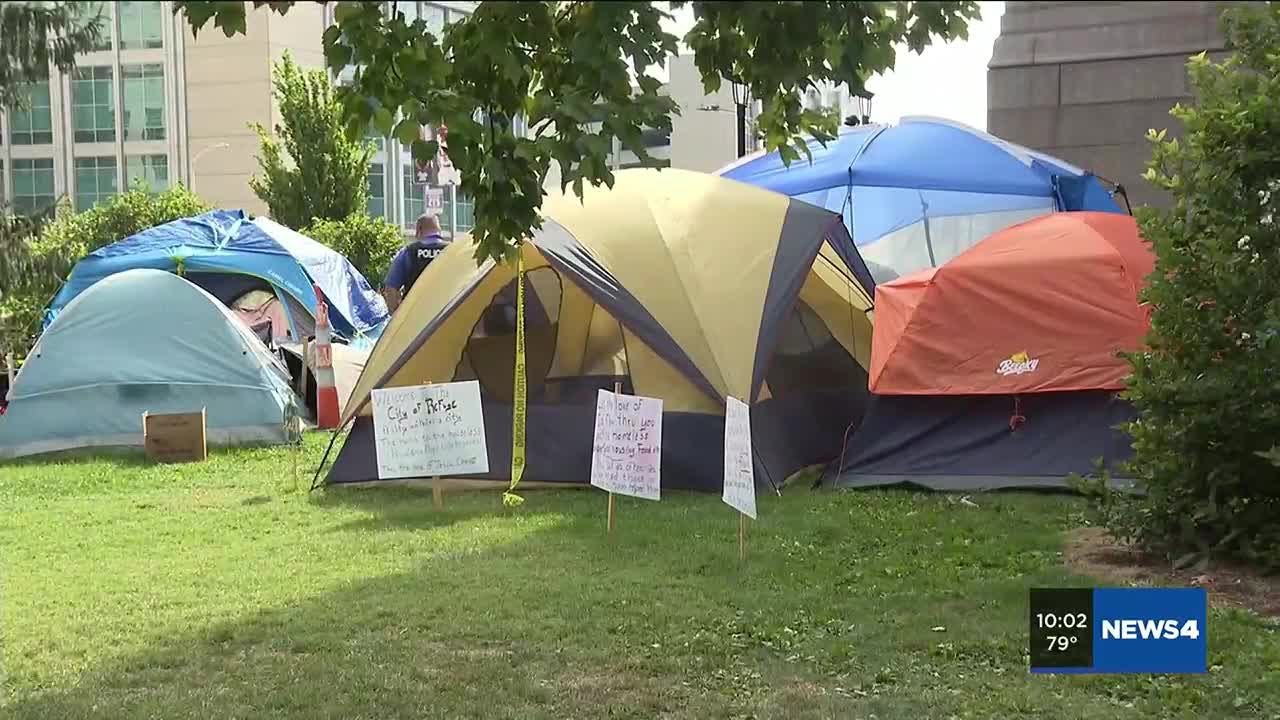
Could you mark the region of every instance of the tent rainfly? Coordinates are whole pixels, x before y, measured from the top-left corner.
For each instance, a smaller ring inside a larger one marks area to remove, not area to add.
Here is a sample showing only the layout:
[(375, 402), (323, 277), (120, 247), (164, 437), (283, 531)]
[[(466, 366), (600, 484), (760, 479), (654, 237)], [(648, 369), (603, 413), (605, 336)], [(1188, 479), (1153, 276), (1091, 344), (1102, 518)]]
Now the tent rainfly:
[(0, 420), (0, 459), (80, 448), (143, 446), (142, 413), (173, 413), (206, 410), (208, 443), (217, 445), (285, 441), (286, 409), (292, 400), (287, 373), (254, 335), (218, 300), (185, 279), (161, 270), (135, 269), (114, 274), (98, 282), (70, 302), (39, 339), (9, 392), (9, 407)]
[(1067, 475), (1092, 473), (1101, 458), (1121, 485), (1128, 483), (1122, 465), (1133, 453), (1128, 436), (1118, 426), (1136, 416), (1133, 406), (1119, 396), (1130, 368), (1120, 352), (1141, 350), (1149, 324), (1149, 307), (1140, 301), (1139, 292), (1154, 266), (1154, 257), (1131, 216), (1111, 213), (1067, 212), (1037, 218), (992, 235), (947, 264), (880, 285), (876, 291), (876, 319), (868, 385), (872, 395), (865, 418), (852, 437), (838, 486), (905, 484), (960, 490), (1011, 487), (1065, 487)]
[[(874, 285), (837, 214), (751, 186), (702, 173), (640, 169), (619, 171), (613, 188), (588, 188), (582, 201), (572, 194), (547, 200), (542, 228), (520, 250), (525, 264), (528, 408), (525, 480), (534, 483), (589, 483), (596, 394), (620, 382), (625, 392), (664, 399), (662, 474), (664, 487), (719, 491), (722, 484), (724, 404), (729, 394), (750, 403), (755, 427), (757, 478), (778, 485), (796, 469), (836, 458), (849, 425), (863, 412), (871, 337), (870, 300)], [(481, 384), (491, 475), (471, 480), (501, 480), (509, 477), (515, 306), (515, 267), (486, 261), (477, 268), (468, 242), (454, 244), (429, 266), (395, 315), (366, 363), (344, 417), (353, 427), (326, 478), (330, 484), (377, 480), (370, 393), (373, 389), (475, 379)]]

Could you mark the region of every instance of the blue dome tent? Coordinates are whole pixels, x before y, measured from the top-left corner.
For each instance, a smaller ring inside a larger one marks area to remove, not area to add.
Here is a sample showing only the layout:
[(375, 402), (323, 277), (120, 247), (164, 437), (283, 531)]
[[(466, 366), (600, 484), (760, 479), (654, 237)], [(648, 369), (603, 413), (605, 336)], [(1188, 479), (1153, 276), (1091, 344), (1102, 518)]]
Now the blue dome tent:
[(172, 273), (151, 269), (135, 269), (116, 273), (95, 284), (71, 302), (42, 335), (10, 388), (8, 409), (0, 419), (0, 459), (85, 448), (143, 446), (143, 412), (160, 413), (206, 411), (208, 438), (210, 444), (281, 443), (287, 439), (286, 423), (294, 401), (287, 372), (272, 355), (226, 307), (208, 293)]
[(786, 166), (777, 152), (749, 156), (719, 171), (722, 176), (782, 193), (842, 214), (861, 255), (878, 283), (943, 263), (994, 232), (1049, 212), (1084, 210), (1123, 213), (1099, 177), (1057, 159), (1005, 141), (965, 125), (937, 118), (907, 117), (895, 125), (842, 126), (840, 136), (825, 146), (810, 140), (811, 162), (803, 157)]
[(215, 210), (148, 229), (97, 250), (79, 262), (46, 311), (44, 321), (46, 330), (72, 300), (98, 281), (120, 272), (141, 267), (178, 273), (228, 305), (246, 293), (256, 289), (269, 289), (277, 295), (288, 321), (287, 336), (296, 342), (313, 333), (317, 300), (313, 284), (324, 294), (335, 334), (353, 344), (371, 343), (381, 331), (388, 317), (384, 300), (345, 257), (305, 236), (266, 218), (251, 219), (241, 210)]

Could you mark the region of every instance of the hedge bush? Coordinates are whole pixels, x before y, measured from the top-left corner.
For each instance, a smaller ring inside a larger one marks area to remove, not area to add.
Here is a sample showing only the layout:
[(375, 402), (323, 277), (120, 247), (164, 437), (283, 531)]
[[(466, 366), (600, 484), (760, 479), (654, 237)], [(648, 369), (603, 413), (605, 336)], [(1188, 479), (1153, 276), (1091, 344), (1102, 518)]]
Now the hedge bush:
[(1280, 213), (1280, 4), (1267, 3), (1228, 10), (1223, 25), (1234, 54), (1220, 64), (1196, 55), (1188, 64), (1197, 105), (1173, 108), (1185, 131), (1181, 139), (1171, 138), (1163, 131), (1148, 134), (1154, 150), (1146, 178), (1169, 192), (1174, 202), (1168, 210), (1144, 212), (1141, 220), (1144, 236), (1153, 243), (1158, 263), (1144, 297), (1155, 306), (1148, 351), (1131, 355), (1133, 372), (1127, 393), (1141, 413), (1129, 427), (1136, 453), (1131, 468), (1146, 494), (1138, 497), (1105, 496), (1100, 507), (1113, 533), (1182, 565), (1218, 558), (1242, 559), (1272, 569), (1280, 568), (1280, 471), (1269, 452), (1280, 436), (1280, 227), (1274, 220)]
[(383, 218), (374, 218), (362, 213), (357, 213), (340, 220), (316, 220), (302, 232), (317, 241), (346, 256), (365, 277), (374, 288), (379, 288), (394, 256), (405, 242), (401, 229)]
[(26, 352), (40, 332), (40, 319), (43, 311), (75, 264), (90, 252), (153, 226), (208, 211), (210, 207), (190, 190), (180, 185), (158, 193), (136, 186), (87, 211), (75, 212), (67, 200), (60, 203), (55, 218), (43, 225), (37, 237), (24, 239), (33, 263), (48, 270), (0, 298), (0, 343), (20, 355)]

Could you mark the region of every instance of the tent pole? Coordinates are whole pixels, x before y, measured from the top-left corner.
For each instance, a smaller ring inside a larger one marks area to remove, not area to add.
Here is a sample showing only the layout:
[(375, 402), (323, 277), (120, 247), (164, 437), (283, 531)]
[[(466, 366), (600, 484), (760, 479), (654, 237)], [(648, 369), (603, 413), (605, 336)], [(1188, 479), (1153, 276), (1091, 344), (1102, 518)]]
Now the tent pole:
[(934, 249), (932, 245), (928, 214), (928, 204), (924, 199), (922, 193), (919, 192), (922, 210), (922, 218), (924, 229), (927, 249), (929, 256), (931, 266), (937, 267)]
[[(309, 492), (314, 491), (318, 485), (319, 476), (326, 462), (339, 434), (344, 429), (345, 424), (334, 429), (331, 435), (331, 439), (327, 446), (320, 463), (317, 467), (310, 487)], [(354, 414), (352, 419), (354, 420)]]

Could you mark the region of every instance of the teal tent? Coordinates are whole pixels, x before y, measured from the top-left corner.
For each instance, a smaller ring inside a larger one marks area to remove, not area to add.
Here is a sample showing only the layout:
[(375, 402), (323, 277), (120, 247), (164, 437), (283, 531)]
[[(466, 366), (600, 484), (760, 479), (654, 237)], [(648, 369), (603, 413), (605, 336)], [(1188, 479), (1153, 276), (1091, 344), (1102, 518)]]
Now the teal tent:
[(9, 391), (7, 413), (0, 417), (0, 459), (76, 448), (142, 446), (142, 413), (207, 412), (207, 440), (211, 444), (284, 441), (285, 424), (293, 398), (286, 371), (249, 329), (213, 296), (183, 278), (160, 270), (136, 269), (117, 273), (99, 281), (72, 300), (42, 335)]

